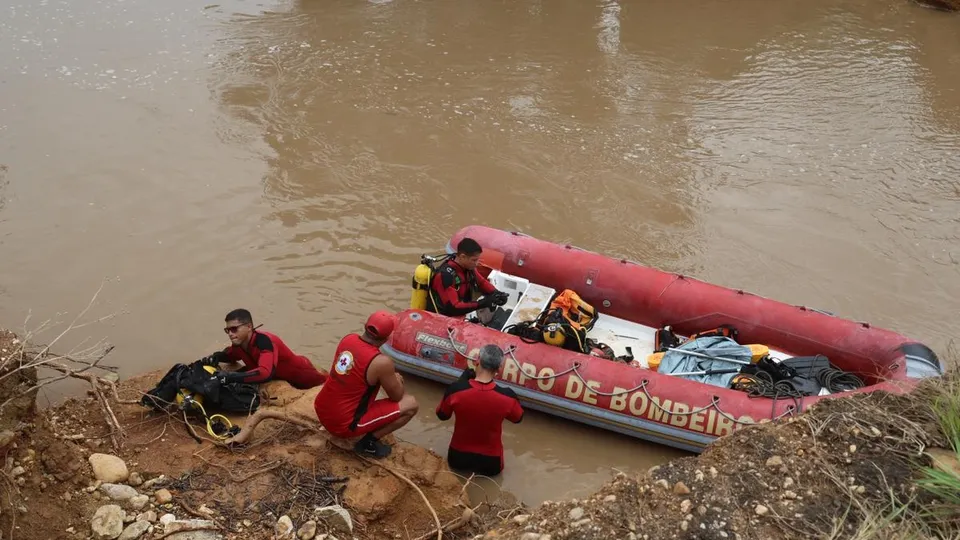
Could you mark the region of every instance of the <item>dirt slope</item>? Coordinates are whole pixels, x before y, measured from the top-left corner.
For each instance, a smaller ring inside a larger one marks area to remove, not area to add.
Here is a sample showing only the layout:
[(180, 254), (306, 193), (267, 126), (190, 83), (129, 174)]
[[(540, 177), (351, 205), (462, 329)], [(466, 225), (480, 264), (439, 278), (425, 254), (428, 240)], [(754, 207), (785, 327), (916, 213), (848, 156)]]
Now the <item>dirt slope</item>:
[[(876, 520), (892, 497), (902, 501), (915, 497), (913, 508), (930, 508), (934, 499), (914, 486), (918, 467), (931, 464), (930, 455), (947, 444), (929, 405), (935, 393), (922, 390), (913, 395), (901, 396), (879, 393), (823, 402), (800, 417), (748, 428), (716, 442), (700, 456), (679, 459), (635, 477), (620, 474), (588, 500), (545, 503), (529, 516), (521, 516), (487, 533), (484, 538), (542, 540), (636, 538), (720, 539), (823, 538), (899, 538), (905, 528), (896, 524), (885, 526)], [(943, 535), (960, 534), (960, 522), (954, 521)]]
[[(351, 514), (356, 538), (412, 538), (435, 530), (435, 522), (422, 498), (411, 486), (383, 468), (364, 461), (350, 451), (348, 443), (330, 439), (326, 433), (268, 419), (259, 424), (251, 441), (241, 448), (229, 449), (215, 444), (199, 422), (193, 421), (195, 431), (206, 440), (198, 444), (189, 434), (181, 417), (155, 412), (137, 404), (112, 404), (123, 433), (121, 450), (112, 449), (109, 432), (99, 401), (89, 397), (69, 400), (59, 407), (36, 413), (22, 407), (10, 417), (18, 419), (3, 447), (6, 462), (0, 485), (0, 538), (37, 539), (90, 537), (90, 521), (96, 509), (110, 502), (95, 487), (89, 456), (93, 453), (116, 454), (144, 481), (154, 481), (149, 490), (139, 489), (152, 500), (145, 509), (160, 515), (170, 512), (181, 518), (213, 518), (223, 538), (271, 538), (279, 516), (288, 515), (296, 528), (312, 517), (316, 507), (340, 503)], [(462, 516), (462, 482), (448, 470), (443, 458), (425, 449), (400, 442), (383, 464), (414, 482), (422, 490), (444, 524)], [(269, 398), (261, 408), (311, 418), (315, 391), (299, 391), (280, 381), (263, 386)], [(131, 379), (118, 386), (121, 399), (134, 399), (159, 381), (162, 371)], [(172, 503), (160, 504), (152, 495), (163, 487), (172, 494)], [(159, 525), (153, 533), (143, 534), (142, 539), (162, 537)], [(128, 510), (129, 521), (137, 513)], [(325, 532), (321, 520), (318, 533)]]
[[(679, 459), (636, 476), (618, 475), (589, 499), (545, 503), (532, 511), (521, 506), (476, 508), (479, 516), (443, 538), (479, 537), (530, 540), (641, 538), (723, 539), (818, 538), (919, 538), (917, 531), (878, 519), (891, 511), (883, 506), (893, 500), (912, 501), (910, 508), (931, 508), (938, 502), (914, 485), (919, 467), (931, 464), (931, 454), (937, 454), (944, 468), (960, 471), (955, 452), (938, 452), (948, 444), (930, 405), (944, 390), (931, 382), (910, 395), (869, 394), (822, 402), (800, 417), (745, 428), (715, 443), (700, 456)], [(294, 530), (316, 516), (315, 507), (339, 504), (351, 514), (353, 531), (337, 538), (436, 538), (434, 518), (416, 489), (386, 469), (356, 457), (345, 443), (316, 430), (268, 419), (259, 425), (251, 442), (238, 449), (215, 445), (199, 423), (192, 424), (206, 440), (194, 442), (181, 418), (151, 411), (139, 405), (114, 403), (113, 409), (123, 430), (121, 450), (114, 451), (104, 412), (96, 399), (87, 396), (37, 414), (26, 401), (8, 418), (7, 433), (0, 432), (0, 447), (5, 459), (0, 485), (0, 539), (90, 538), (92, 515), (108, 502), (96, 485), (88, 458), (91, 453), (116, 453), (139, 478), (128, 482), (151, 499), (142, 511), (153, 514), (150, 528), (137, 537), (146, 540), (164, 538), (165, 530), (156, 517), (169, 512), (180, 518), (210, 519), (215, 530), (202, 538), (274, 538), (279, 516), (289, 516)], [(418, 485), (443, 524), (464, 522), (463, 483), (435, 453), (401, 442), (383, 465)], [(311, 420), (315, 391), (296, 391), (284, 383), (269, 383), (263, 408)], [(163, 375), (157, 371), (119, 384), (120, 399), (136, 398)], [(960, 512), (938, 532), (946, 538), (960, 538)], [(24, 391), (33, 383), (28, 373), (7, 391)], [(317, 533), (334, 532), (334, 523), (320, 518)], [(13, 336), (0, 333), (0, 349), (9, 348)], [(159, 489), (168, 489), (172, 500), (159, 499)]]

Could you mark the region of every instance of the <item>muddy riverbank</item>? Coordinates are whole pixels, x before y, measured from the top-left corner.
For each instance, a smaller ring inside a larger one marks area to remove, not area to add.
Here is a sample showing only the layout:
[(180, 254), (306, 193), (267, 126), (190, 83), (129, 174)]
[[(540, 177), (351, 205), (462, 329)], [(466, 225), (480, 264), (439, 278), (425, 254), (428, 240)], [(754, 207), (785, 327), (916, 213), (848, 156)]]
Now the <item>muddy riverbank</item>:
[[(270, 383), (260, 388), (265, 399), (257, 414), (276, 414), (288, 420), (264, 419), (244, 445), (223, 446), (198, 418), (189, 417), (189, 427), (182, 416), (154, 411), (137, 403), (140, 396), (155, 385), (164, 374), (160, 370), (114, 384), (102, 381), (84, 397), (71, 398), (60, 405), (40, 411), (20, 403), (15, 413), (4, 417), (2, 451), (5, 455), (4, 482), (0, 487), (0, 529), (5, 539), (38, 540), (56, 538), (177, 538), (262, 538), (281, 537), (284, 524), (302, 539), (330, 533), (330, 538), (415, 538), (436, 529), (436, 522), (478, 531), (484, 522), (470, 509), (462, 481), (448, 470), (442, 457), (414, 444), (398, 442), (390, 458), (375, 463), (355, 455), (347, 444), (329, 439), (311, 417), (315, 391), (299, 392), (285, 383)], [(18, 384), (5, 386), (3, 399), (24, 394), (37, 383), (35, 373), (24, 370)], [(7, 358), (17, 358), (22, 346), (11, 333), (0, 336), (0, 346)], [(233, 418), (237, 425), (249, 427), (255, 417)]]
[[(503, 538), (529, 540), (636, 538), (899, 538), (960, 533), (960, 507), (955, 496), (937, 496), (917, 483), (929, 466), (944, 472), (948, 487), (960, 480), (956, 446), (960, 437), (943, 418), (960, 413), (960, 385), (953, 371), (944, 381), (931, 381), (910, 395), (871, 394), (824, 402), (802, 416), (746, 428), (720, 440), (699, 456), (676, 459), (638, 475), (609, 470), (611, 480), (592, 496), (525, 507), (505, 493), (493, 500), (470, 500), (464, 479), (449, 471), (441, 455), (402, 441), (388, 459), (376, 463), (356, 456), (344, 442), (329, 438), (311, 420), (314, 391), (298, 391), (281, 382), (263, 386), (264, 405), (251, 417), (234, 417), (245, 443), (227, 447), (213, 437), (201, 422), (150, 410), (135, 402), (164, 375), (155, 371), (114, 384), (109, 377), (97, 378), (87, 395), (38, 412), (32, 404), (38, 379), (34, 369), (17, 369), (37, 360), (36, 348), (26, 347), (11, 333), (1, 333), (0, 342), (6, 375), (0, 398), (11, 401), (0, 419), (0, 447), (5, 459), (0, 494), (1, 538), (31, 540), (54, 538), (189, 539), (435, 538), (439, 522), (445, 538)], [(921, 511), (938, 510), (939, 526)], [(56, 366), (65, 361), (43, 356)]]
[[(871, 394), (823, 402), (801, 416), (751, 427), (719, 440), (699, 456), (674, 460), (640, 475), (620, 474), (588, 499), (546, 502), (533, 513), (491, 530), (485, 537), (531, 540), (598, 540), (611, 538), (756, 539), (785, 538), (808, 539), (887, 539), (956, 538), (960, 531), (960, 460), (960, 432), (955, 430), (960, 413), (960, 388), (954, 371), (947, 382), (930, 382), (909, 395)], [(930, 471), (940, 471), (936, 487), (942, 490), (940, 497), (921, 485), (930, 478)], [(938, 414), (937, 406), (946, 400), (951, 403), (949, 414)]]

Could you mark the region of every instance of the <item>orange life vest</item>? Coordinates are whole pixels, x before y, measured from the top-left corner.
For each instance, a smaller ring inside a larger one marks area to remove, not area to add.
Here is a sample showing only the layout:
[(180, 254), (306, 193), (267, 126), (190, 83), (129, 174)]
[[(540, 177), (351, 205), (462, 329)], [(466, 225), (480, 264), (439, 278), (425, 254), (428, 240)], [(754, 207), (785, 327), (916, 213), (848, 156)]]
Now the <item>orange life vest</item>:
[(594, 307), (583, 301), (575, 291), (569, 289), (565, 289), (552, 300), (547, 310), (549, 312), (553, 312), (557, 309), (561, 310), (563, 316), (575, 329), (588, 331), (593, 328), (598, 315)]

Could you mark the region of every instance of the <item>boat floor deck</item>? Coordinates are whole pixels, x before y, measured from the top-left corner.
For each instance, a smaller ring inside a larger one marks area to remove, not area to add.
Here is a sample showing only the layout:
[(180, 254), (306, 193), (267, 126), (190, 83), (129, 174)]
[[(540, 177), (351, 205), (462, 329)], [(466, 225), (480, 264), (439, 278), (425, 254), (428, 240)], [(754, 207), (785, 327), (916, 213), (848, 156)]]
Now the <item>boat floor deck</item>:
[[(517, 323), (535, 321), (549, 305), (557, 291), (516, 276), (493, 270), (487, 278), (499, 290), (509, 294), (508, 302), (498, 310), (490, 326), (503, 331)], [(648, 357), (654, 352), (656, 328), (606, 314), (599, 310), (599, 315), (593, 328), (588, 332), (587, 337), (611, 347), (617, 357), (631, 354), (639, 367), (648, 368)], [(770, 348), (770, 356), (779, 359), (791, 358), (790, 355)], [(476, 312), (467, 316), (474, 316)]]

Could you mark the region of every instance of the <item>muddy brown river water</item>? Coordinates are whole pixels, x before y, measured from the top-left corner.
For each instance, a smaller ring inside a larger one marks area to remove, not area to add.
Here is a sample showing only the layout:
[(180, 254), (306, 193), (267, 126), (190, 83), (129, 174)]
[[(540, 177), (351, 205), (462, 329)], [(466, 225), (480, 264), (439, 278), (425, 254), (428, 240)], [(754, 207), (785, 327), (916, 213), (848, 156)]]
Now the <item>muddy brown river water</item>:
[[(238, 0), (206, 5), (182, 0), (0, 0), (0, 324), (21, 331), (51, 319), (69, 322), (105, 284), (89, 316), (114, 318), (70, 332), (64, 345), (104, 337), (117, 346), (109, 358), (123, 376), (194, 359), (223, 344), (222, 315), (241, 305), (295, 348), (327, 367), (336, 342), (375, 308), (401, 309), (408, 303), (410, 276), (422, 252), (437, 252), (457, 229), (472, 222), (513, 229), (898, 330), (945, 352), (960, 327), (960, 18), (899, 0), (553, 1), (430, 2), (410, 0), (257, 2)], [(505, 427), (508, 469), (500, 482), (527, 502), (586, 494), (609, 477), (610, 469), (641, 470), (681, 453), (531, 413), (522, 425)], [(432, 415), (442, 389), (407, 377), (423, 408), (400, 437), (444, 452), (450, 428)], [(54, 401), (70, 388), (44, 394)]]

